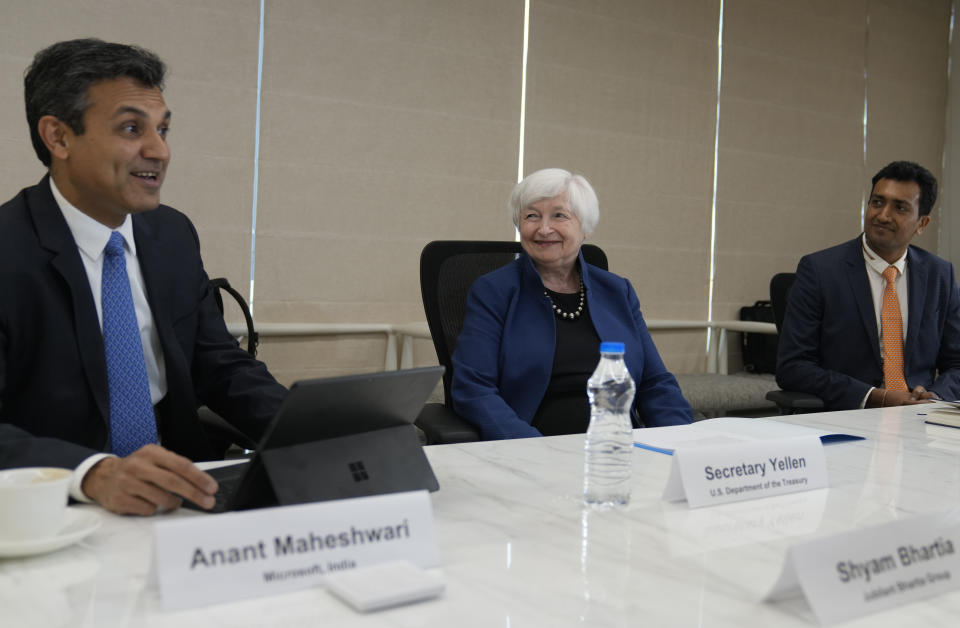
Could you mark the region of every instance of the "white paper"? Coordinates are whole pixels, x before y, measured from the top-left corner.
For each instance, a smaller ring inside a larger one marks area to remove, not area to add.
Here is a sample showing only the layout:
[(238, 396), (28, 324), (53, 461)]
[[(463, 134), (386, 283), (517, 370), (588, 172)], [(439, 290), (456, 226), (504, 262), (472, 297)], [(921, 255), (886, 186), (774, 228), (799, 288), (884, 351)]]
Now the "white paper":
[(954, 510), (949, 512), (918, 516), (796, 544), (789, 549), (782, 573), (765, 600), (775, 601), (802, 593), (821, 623), (832, 624), (934, 596), (960, 588), (960, 511)]
[(960, 410), (960, 401), (956, 401), (938, 400), (938, 403), (942, 403), (947, 405), (951, 407), (952, 408)]
[(745, 441), (706, 447), (689, 447), (682, 445), (674, 451), (670, 474), (662, 497), (668, 501), (686, 500), (691, 508), (754, 499), (827, 487), (826, 462), (822, 444), (816, 435), (780, 439)]
[[(681, 447), (705, 447), (762, 440), (779, 439), (813, 435), (820, 438), (840, 435), (835, 432), (799, 425), (777, 421), (736, 417), (722, 417), (695, 422), (688, 425), (670, 426), (640, 429), (634, 432), (635, 444), (642, 448), (660, 450), (668, 454)], [(862, 437), (846, 435), (854, 440)]]
[(442, 577), (427, 572), (407, 561), (389, 561), (374, 566), (328, 575), (328, 592), (341, 599), (358, 611), (367, 612), (433, 598), (442, 594), (446, 586)]
[(180, 609), (285, 592), (322, 584), (326, 574), (393, 560), (407, 560), (424, 568), (437, 567), (440, 563), (429, 496), (426, 491), (411, 492), (155, 522), (154, 531), (154, 559), (165, 610)]

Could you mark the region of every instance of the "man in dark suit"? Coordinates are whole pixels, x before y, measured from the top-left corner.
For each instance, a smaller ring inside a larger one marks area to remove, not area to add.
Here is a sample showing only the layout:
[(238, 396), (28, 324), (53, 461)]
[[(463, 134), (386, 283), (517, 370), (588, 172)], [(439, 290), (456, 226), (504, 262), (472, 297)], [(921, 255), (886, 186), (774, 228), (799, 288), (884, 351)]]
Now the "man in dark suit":
[(845, 409), (925, 403), (934, 398), (960, 399), (960, 295), (951, 263), (908, 243), (930, 223), (929, 214), (937, 198), (937, 182), (931, 173), (916, 163), (902, 161), (890, 163), (873, 177), (873, 187), (865, 214), (863, 236), (842, 244), (801, 258), (791, 292), (779, 342), (777, 381), (782, 388), (821, 396), (827, 409)]
[(76, 469), (71, 493), (76, 499), (94, 501), (115, 512), (144, 514), (177, 507), (181, 497), (211, 507), (217, 482), (190, 461), (214, 456), (196, 409), (205, 403), (253, 440), (259, 438), (286, 393), (262, 364), (243, 351), (227, 331), (202, 264), (196, 231), (185, 215), (158, 202), (170, 154), (166, 139), (171, 117), (162, 94), (165, 65), (154, 54), (139, 48), (88, 39), (57, 43), (38, 53), (24, 78), (27, 115), (33, 146), (50, 174), (0, 207), (0, 414), (0, 467), (44, 465)]

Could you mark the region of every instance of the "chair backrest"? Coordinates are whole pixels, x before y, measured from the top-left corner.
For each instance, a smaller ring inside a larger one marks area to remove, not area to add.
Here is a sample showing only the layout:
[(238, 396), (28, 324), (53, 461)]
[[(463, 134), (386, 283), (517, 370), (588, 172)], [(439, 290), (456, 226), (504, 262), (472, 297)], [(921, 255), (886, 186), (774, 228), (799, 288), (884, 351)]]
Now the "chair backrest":
[(780, 333), (784, 319), (790, 291), (796, 277), (796, 273), (778, 273), (773, 276), (770, 282), (770, 299), (774, 315), (774, 320), (778, 334)]
[(214, 294), (215, 300), (221, 315), (224, 315), (224, 305), (221, 293), (223, 291), (230, 295), (237, 303), (243, 315), (247, 329), (247, 351), (252, 356), (256, 357), (259, 340), (259, 336), (254, 327), (252, 316), (245, 298), (230, 285), (227, 279), (222, 277), (209, 280), (211, 285), (214, 289)]
[[(497, 241), (434, 241), (427, 244), (422, 251), (420, 265), (421, 293), (427, 320), (439, 362), (445, 367), (444, 380), (445, 405), (451, 407), (450, 386), (452, 375), (451, 357), (461, 330), (466, 306), (467, 295), (472, 284), (477, 278), (513, 261), (522, 250), (519, 242)], [(596, 245), (584, 244), (582, 250), (585, 259), (588, 263), (606, 270), (609, 265), (605, 253)]]

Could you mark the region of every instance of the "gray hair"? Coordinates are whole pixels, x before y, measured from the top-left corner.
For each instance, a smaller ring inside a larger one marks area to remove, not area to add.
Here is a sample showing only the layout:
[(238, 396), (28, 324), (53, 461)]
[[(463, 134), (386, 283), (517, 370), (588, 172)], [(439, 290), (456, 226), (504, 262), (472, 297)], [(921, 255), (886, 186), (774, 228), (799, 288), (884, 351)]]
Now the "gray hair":
[(511, 194), (508, 204), (514, 224), (519, 230), (521, 212), (532, 204), (544, 199), (552, 198), (564, 192), (567, 192), (567, 201), (571, 210), (577, 217), (585, 234), (591, 234), (599, 221), (598, 199), (595, 192), (585, 177), (557, 168), (540, 169), (529, 175), (516, 185)]
[(99, 81), (121, 78), (132, 78), (146, 87), (163, 88), (165, 65), (154, 53), (139, 47), (107, 42), (97, 39), (88, 38), (58, 42), (38, 52), (25, 74), (24, 85), (26, 115), (33, 146), (38, 157), (47, 168), (51, 165), (51, 156), (39, 133), (38, 122), (44, 115), (53, 115), (68, 126), (78, 136), (85, 132), (84, 115), (90, 105), (88, 89)]

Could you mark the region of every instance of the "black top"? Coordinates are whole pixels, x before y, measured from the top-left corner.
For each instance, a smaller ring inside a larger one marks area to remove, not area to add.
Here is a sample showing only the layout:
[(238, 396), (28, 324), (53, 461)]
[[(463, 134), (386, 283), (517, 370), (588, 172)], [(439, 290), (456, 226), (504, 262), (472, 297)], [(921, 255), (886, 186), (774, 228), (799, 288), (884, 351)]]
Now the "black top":
[[(599, 347), (600, 339), (590, 319), (588, 305), (585, 301), (582, 314), (576, 319), (556, 318), (556, 345), (550, 383), (531, 424), (544, 435), (555, 435), (585, 432), (589, 424), (590, 410), (586, 391), (587, 381), (594, 371), (599, 360)], [(575, 312), (579, 304), (579, 293), (565, 294), (547, 290), (548, 294), (556, 305), (565, 312)]]

